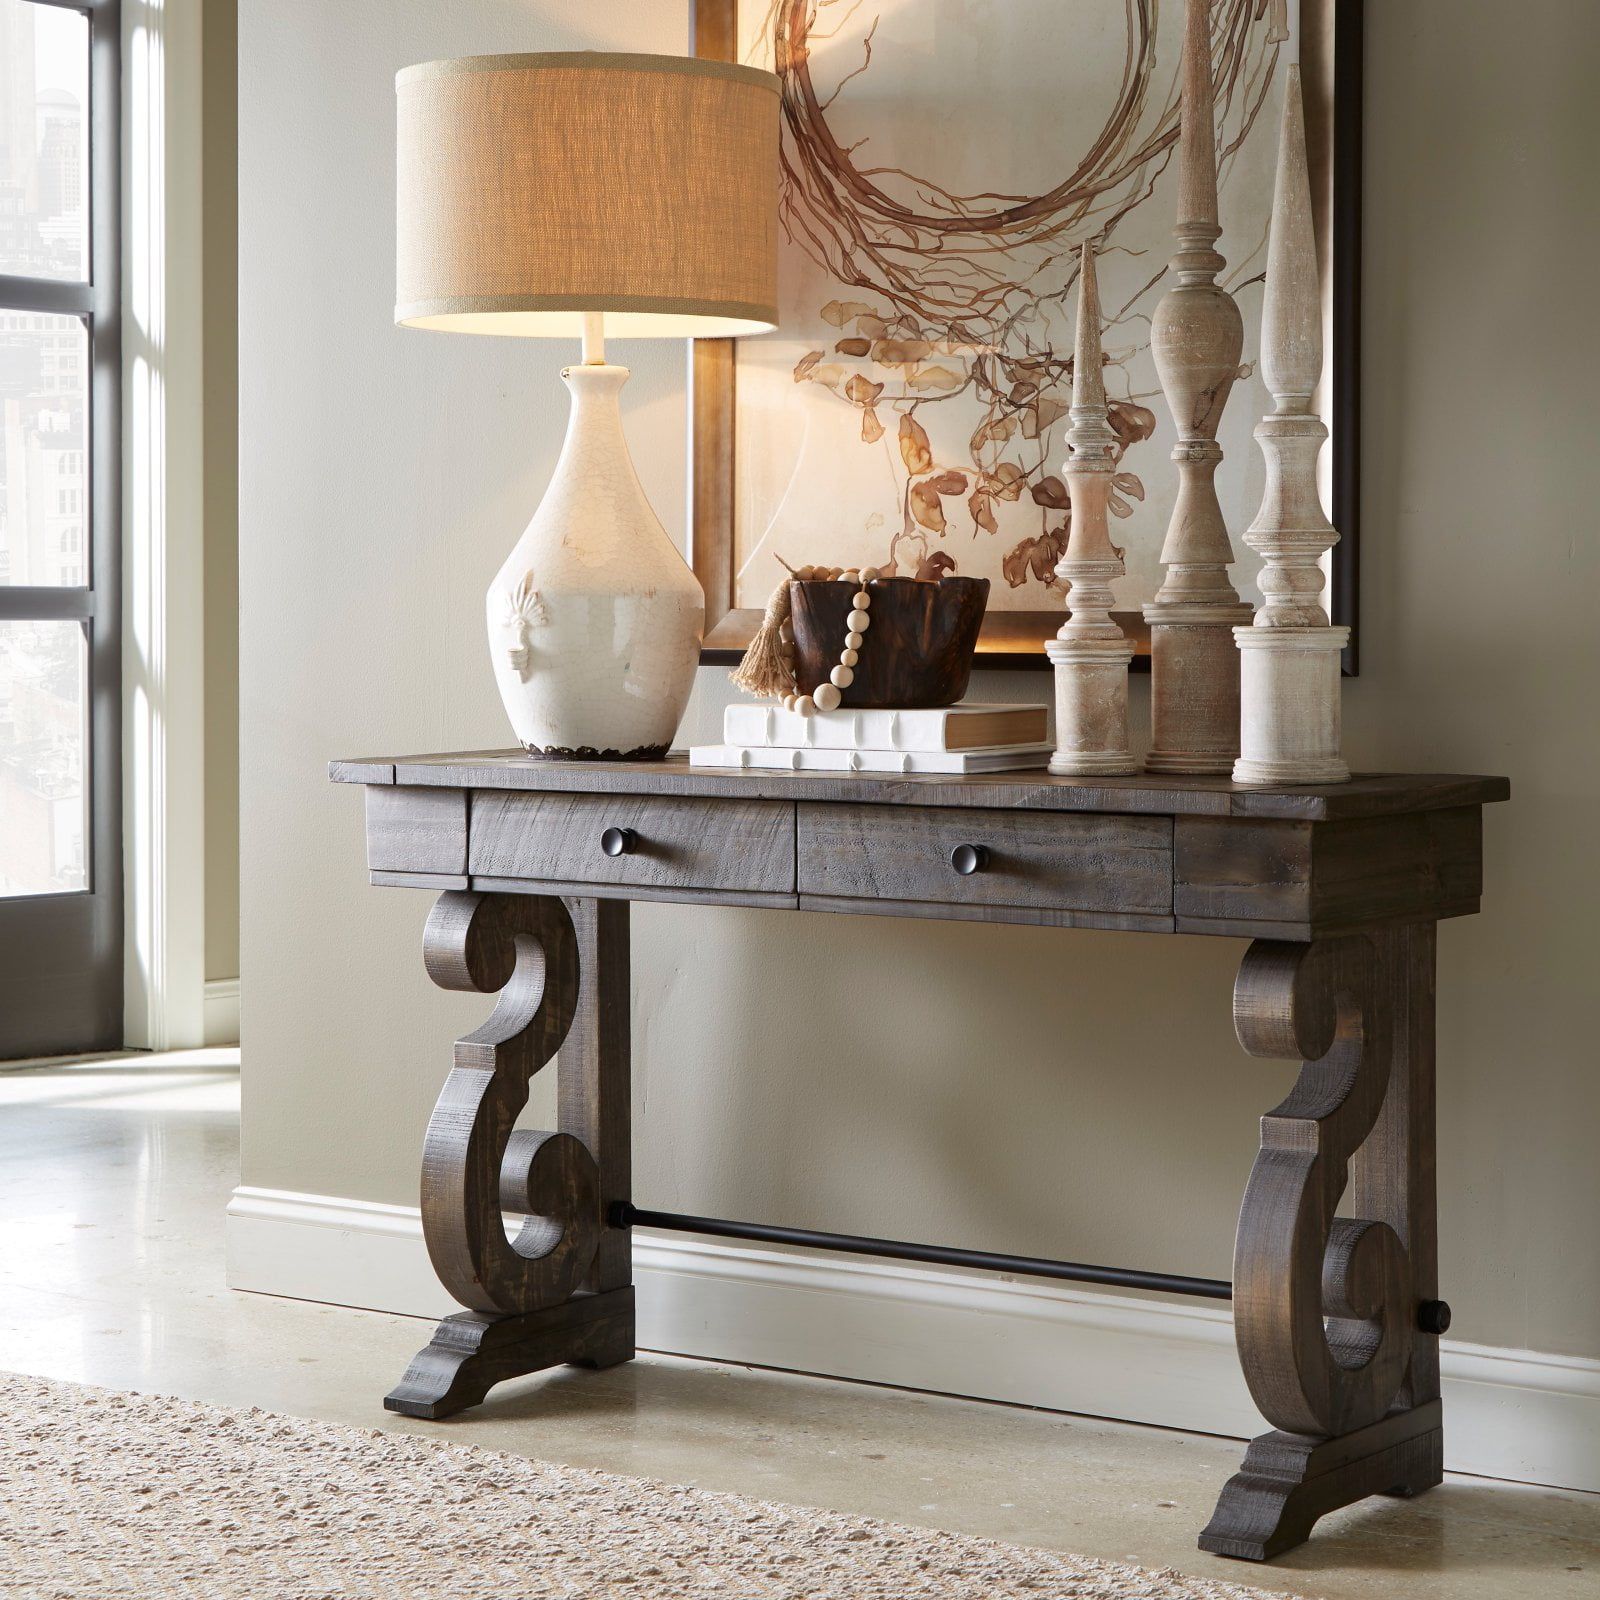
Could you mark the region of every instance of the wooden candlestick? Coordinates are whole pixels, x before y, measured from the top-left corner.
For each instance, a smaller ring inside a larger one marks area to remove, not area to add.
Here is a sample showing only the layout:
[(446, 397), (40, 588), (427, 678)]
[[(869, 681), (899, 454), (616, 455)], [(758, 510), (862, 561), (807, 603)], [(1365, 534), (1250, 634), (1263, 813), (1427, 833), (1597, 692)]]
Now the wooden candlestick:
[(1146, 765), (1154, 772), (1228, 774), (1239, 751), (1239, 659), (1230, 630), (1251, 616), (1226, 572), (1234, 557), (1213, 480), (1222, 453), (1215, 436), (1242, 354), (1242, 318), (1231, 296), (1215, 280), (1226, 259), (1213, 247), (1221, 232), (1218, 218), (1209, 0), (1186, 0), (1176, 250), (1169, 267), (1175, 281), (1157, 305), (1152, 326), (1152, 347), (1159, 377), (1180, 438), (1172, 456), (1180, 471), (1180, 488), (1161, 554), (1166, 571), (1162, 586), (1144, 609), (1152, 631), (1152, 746)]
[(1109, 424), (1102, 369), (1101, 321), (1093, 245), (1083, 244), (1075, 346), (1073, 393), (1066, 438), (1070, 453), (1064, 469), (1071, 500), (1069, 540), (1055, 573), (1070, 584), (1068, 619), (1045, 649), (1054, 666), (1056, 697), (1056, 747), (1049, 769), (1058, 774), (1127, 774), (1137, 770), (1127, 738), (1127, 675), (1134, 647), (1110, 616), (1113, 580), (1124, 575), (1123, 551), (1110, 542), (1106, 507), (1114, 468), (1116, 436)]
[(1339, 538), (1324, 512), (1317, 482), (1317, 459), (1329, 432), (1312, 406), (1322, 366), (1321, 306), (1298, 66), (1290, 66), (1286, 86), (1268, 253), (1261, 347), (1262, 373), (1276, 405), (1254, 430), (1267, 464), (1263, 504), (1244, 540), (1265, 559), (1260, 581), (1264, 601), (1251, 626), (1233, 630), (1241, 656), (1241, 754), (1232, 775), (1240, 783), (1347, 782), (1349, 771), (1341, 757), (1340, 652), (1348, 642), (1349, 628), (1330, 626), (1319, 596), (1325, 582), (1320, 559)]

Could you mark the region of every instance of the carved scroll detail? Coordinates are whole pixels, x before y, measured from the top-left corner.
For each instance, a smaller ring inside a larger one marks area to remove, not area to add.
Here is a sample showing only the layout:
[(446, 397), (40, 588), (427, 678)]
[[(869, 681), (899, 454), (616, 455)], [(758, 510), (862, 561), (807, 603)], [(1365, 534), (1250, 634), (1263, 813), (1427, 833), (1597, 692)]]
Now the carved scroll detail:
[[(552, 1059), (574, 1021), (579, 989), (578, 943), (570, 914), (558, 898), (447, 892), (435, 903), (423, 939), (428, 974), (440, 987), (499, 995), (488, 1022), (455, 1044), (454, 1063), (428, 1124), (423, 1157), (422, 1218), (430, 1258), (443, 1284), (460, 1303), (478, 1312), (524, 1313), (559, 1304), (574, 1295), (594, 1260), (603, 1226), (598, 1172), (591, 1152), (573, 1135), (513, 1129), (534, 1075)], [(502, 1216), (508, 1210), (528, 1216), (515, 1241), (507, 1238)]]
[(1239, 1042), (1254, 1056), (1303, 1058), (1299, 1079), (1286, 1099), (1262, 1119), (1261, 1146), (1242, 1205), (1234, 1268), (1235, 1330), (1243, 1368), (1257, 1406), (1274, 1426), (1291, 1434), (1339, 1436), (1381, 1420), (1401, 1391), (1412, 1352), (1416, 1294), (1405, 1245), (1387, 1222), (1335, 1216), (1351, 1162), (1377, 1121), (1385, 1100), (1395, 1048), (1391, 1008), (1380, 1001), (1376, 950), (1365, 937), (1299, 945), (1258, 940), (1248, 951), (1235, 985), (1234, 1012)]

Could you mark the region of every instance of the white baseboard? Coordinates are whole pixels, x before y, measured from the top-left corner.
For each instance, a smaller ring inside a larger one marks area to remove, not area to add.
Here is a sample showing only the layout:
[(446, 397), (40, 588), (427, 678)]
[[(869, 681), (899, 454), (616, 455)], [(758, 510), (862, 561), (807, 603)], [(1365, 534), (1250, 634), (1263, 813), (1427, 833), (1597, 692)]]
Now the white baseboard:
[[(788, 1369), (1246, 1438), (1264, 1428), (1238, 1370), (1229, 1311), (888, 1263), (789, 1253), (637, 1230), (634, 1249), (640, 1347), (696, 1357)], [(433, 1278), (417, 1209), (241, 1186), (228, 1207), (228, 1279), (233, 1288), (432, 1318), (459, 1309)], [(1446, 1465), (1453, 1471), (1600, 1492), (1600, 1361), (1444, 1341), (1441, 1353), (1446, 1411)]]
[(237, 978), (206, 980), (204, 987), (203, 1008), (203, 1041), (206, 1046), (238, 1044), (240, 1040), (240, 980)]

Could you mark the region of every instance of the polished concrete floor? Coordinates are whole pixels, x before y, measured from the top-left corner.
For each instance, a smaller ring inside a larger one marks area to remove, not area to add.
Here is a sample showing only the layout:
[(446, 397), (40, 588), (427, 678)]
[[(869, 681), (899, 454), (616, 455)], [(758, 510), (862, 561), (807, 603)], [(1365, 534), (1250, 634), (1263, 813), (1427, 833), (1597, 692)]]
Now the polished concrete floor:
[(0, 1072), (0, 1369), (423, 1434), (555, 1460), (1205, 1574), (1323, 1600), (1400, 1596), (1410, 1600), (1555, 1600), (1600, 1594), (1600, 1498), (1456, 1476), (1416, 1502), (1374, 1501), (1327, 1518), (1311, 1542), (1267, 1568), (1220, 1561), (1193, 1548), (1219, 1487), (1240, 1459), (1237, 1442), (805, 1377), (649, 1356), (602, 1374), (562, 1371), (504, 1386), (488, 1406), (444, 1425), (407, 1422), (381, 1410), (381, 1396), (428, 1332), (419, 1321), (229, 1292), (223, 1274), (223, 1208), (237, 1177), (237, 1052), (194, 1052), (181, 1056)]

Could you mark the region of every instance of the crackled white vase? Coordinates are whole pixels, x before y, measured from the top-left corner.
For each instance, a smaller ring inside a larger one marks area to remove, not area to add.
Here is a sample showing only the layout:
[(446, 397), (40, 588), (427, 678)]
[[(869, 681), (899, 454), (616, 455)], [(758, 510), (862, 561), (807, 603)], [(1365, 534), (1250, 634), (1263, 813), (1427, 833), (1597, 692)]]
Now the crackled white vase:
[(651, 759), (665, 755), (685, 710), (699, 656), (704, 624), (704, 593), (646, 499), (627, 449), (618, 400), (629, 370), (609, 364), (584, 364), (562, 371), (573, 404), (564, 444), (545, 498), (487, 591), (488, 640), (499, 691), (517, 738), (530, 754), (549, 759)]

